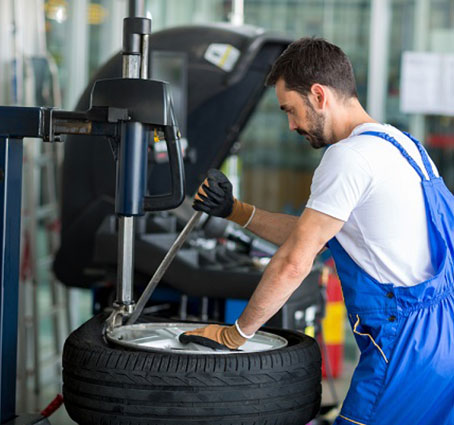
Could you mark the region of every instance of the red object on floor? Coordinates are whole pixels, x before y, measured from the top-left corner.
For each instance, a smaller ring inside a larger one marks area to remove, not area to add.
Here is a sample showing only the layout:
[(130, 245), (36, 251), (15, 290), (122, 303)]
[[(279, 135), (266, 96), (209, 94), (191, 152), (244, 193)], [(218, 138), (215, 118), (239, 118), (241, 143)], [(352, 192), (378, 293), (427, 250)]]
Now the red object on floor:
[[(322, 322), (322, 328), (324, 341), (326, 345), (331, 372), (334, 378), (338, 377), (342, 372), (343, 363), (344, 343), (345, 309), (340, 281), (336, 273), (333, 258), (326, 261), (325, 266), (321, 274), (321, 284), (326, 287), (326, 295), (327, 299), (326, 306), (326, 315)], [(324, 349), (322, 350), (322, 376), (327, 378)]]
[(63, 403), (64, 402), (62, 394), (58, 394), (54, 399), (45, 409), (40, 412), (41, 415), (46, 418), (53, 414)]

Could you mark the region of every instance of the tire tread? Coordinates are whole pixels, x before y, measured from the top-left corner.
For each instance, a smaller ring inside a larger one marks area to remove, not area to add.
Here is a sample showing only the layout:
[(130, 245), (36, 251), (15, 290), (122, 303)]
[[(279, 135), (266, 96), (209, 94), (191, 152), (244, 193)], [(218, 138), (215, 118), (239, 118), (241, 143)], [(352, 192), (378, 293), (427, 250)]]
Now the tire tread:
[(318, 346), (313, 339), (293, 331), (273, 330), (289, 339), (289, 346), (279, 350), (263, 353), (240, 353), (226, 356), (132, 351), (120, 346), (109, 346), (102, 336), (103, 316), (96, 316), (71, 334), (65, 343), (63, 358), (63, 392), (67, 409), (73, 420), (82, 425), (278, 425), (299, 425), (309, 422), (319, 410), (321, 395), (321, 358)]

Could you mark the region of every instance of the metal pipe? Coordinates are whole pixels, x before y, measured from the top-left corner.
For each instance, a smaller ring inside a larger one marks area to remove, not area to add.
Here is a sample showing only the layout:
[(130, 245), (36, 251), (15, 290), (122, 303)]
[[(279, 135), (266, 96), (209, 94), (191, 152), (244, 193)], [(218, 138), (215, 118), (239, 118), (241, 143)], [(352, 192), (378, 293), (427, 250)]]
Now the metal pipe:
[(230, 20), (231, 24), (238, 26), (244, 25), (244, 0), (233, 0), (232, 3), (232, 10)]
[[(428, 50), (430, 37), (431, 7), (430, 0), (416, 0), (414, 8), (414, 18), (413, 31), (414, 35), (413, 42), (413, 46), (412, 50), (422, 52)], [(409, 132), (419, 140), (423, 140), (426, 136), (426, 128), (427, 124), (425, 115), (421, 114), (411, 114), (409, 122)]]
[(145, 11), (145, 1), (143, 0), (129, 0), (128, 7), (128, 16), (131, 17), (144, 17)]
[(143, 36), (142, 34), (141, 47), (141, 53), (140, 74), (140, 78), (144, 79), (148, 79), (149, 77), (149, 69), (148, 65), (149, 53), (149, 45), (150, 35), (148, 34), (144, 34)]
[(370, 40), (369, 47), (368, 85), (367, 112), (379, 122), (386, 122), (386, 92), (388, 80), (389, 50), (389, 45), (390, 33), (389, 29), (391, 20), (391, 5), (390, 0), (373, 0), (371, 4)]
[(137, 55), (123, 55), (122, 72), (123, 78), (139, 78), (141, 73), (141, 56)]
[(134, 253), (134, 217), (119, 216), (118, 247), (118, 259), (117, 282), (117, 303), (127, 305), (132, 304), (133, 300), (132, 294), (133, 290), (133, 275), (134, 271), (133, 267)]
[[(119, 226), (118, 231), (118, 259), (117, 282), (117, 304), (125, 306), (132, 306), (133, 302), (134, 253), (134, 216), (124, 215), (120, 213), (118, 219)], [(131, 145), (137, 137), (141, 138), (143, 135), (143, 130), (141, 124), (137, 123), (122, 123), (122, 138), (117, 170), (117, 192), (122, 192), (116, 194), (117, 208), (119, 198), (124, 198), (125, 188), (122, 187), (121, 183), (126, 184), (124, 180), (128, 177), (123, 171), (127, 164), (126, 152), (130, 152), (125, 148)], [(122, 74), (123, 78), (140, 78), (141, 74), (141, 62), (142, 56), (137, 54), (123, 54), (122, 59)], [(130, 16), (136, 16), (142, 11), (138, 10), (145, 5), (143, 1), (129, 1), (129, 8)]]
[(199, 211), (194, 213), (174, 242), (159, 266), (139, 299), (133, 312), (129, 318), (128, 317), (127, 325), (133, 324), (138, 319), (150, 297), (176, 255), (180, 248), (186, 240), (189, 234), (198, 222), (202, 214), (203, 213)]
[(64, 63), (69, 83), (66, 88), (66, 93), (63, 107), (70, 110), (74, 108), (81, 93), (85, 88), (88, 77), (88, 54), (87, 54), (89, 42), (89, 26), (87, 18), (89, 4), (88, 0), (82, 0), (68, 2), (68, 14), (69, 18), (65, 25), (67, 29), (69, 45), (64, 51)]
[(1, 246), (0, 255), (0, 356), (1, 360), (0, 387), (0, 424), (15, 420), (17, 355), (17, 331), (19, 276), (20, 239), (20, 227), (22, 179), (23, 140), (19, 139), (0, 137), (0, 242)]

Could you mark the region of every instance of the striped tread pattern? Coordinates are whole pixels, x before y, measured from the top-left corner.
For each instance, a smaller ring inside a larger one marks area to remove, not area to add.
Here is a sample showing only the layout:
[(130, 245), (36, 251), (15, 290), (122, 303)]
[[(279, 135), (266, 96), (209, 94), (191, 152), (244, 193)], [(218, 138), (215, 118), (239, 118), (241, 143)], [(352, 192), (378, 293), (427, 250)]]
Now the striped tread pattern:
[(157, 353), (126, 350), (122, 347), (108, 345), (100, 335), (104, 316), (97, 316), (83, 325), (68, 338), (65, 344), (63, 358), (64, 397), (67, 410), (74, 421), (84, 425), (140, 425), (144, 424), (213, 425), (299, 425), (309, 422), (319, 410), (321, 395), (321, 360), (318, 346), (314, 339), (293, 331), (273, 331), (288, 339), (290, 345), (283, 349), (262, 353), (241, 353), (223, 356), (175, 353)]

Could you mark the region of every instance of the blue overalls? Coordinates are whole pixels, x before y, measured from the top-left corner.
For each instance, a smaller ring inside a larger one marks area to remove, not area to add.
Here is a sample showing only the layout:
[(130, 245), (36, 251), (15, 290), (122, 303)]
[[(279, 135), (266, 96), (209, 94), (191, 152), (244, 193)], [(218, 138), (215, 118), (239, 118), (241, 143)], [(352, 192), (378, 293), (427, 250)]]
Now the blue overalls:
[(425, 149), (417, 140), (407, 134), (416, 145), (422, 157), (429, 179), (425, 177), (420, 168), (397, 141), (388, 134), (370, 131), (362, 133), (379, 137), (394, 145), (420, 176), (424, 196), (432, 258), (432, 264), (436, 274), (431, 279), (410, 287), (395, 286), (391, 283), (381, 284), (359, 267), (349, 256), (334, 237), (328, 244), (333, 255), (341, 282), (349, 319), (361, 353), (359, 363), (352, 378), (351, 385), (340, 413), (333, 425), (454, 425), (454, 198), (445, 185), (441, 177), (435, 177)]

